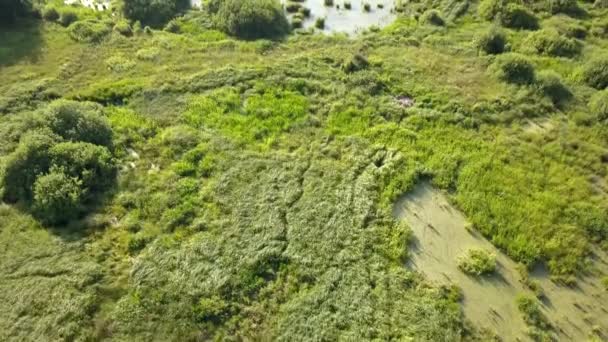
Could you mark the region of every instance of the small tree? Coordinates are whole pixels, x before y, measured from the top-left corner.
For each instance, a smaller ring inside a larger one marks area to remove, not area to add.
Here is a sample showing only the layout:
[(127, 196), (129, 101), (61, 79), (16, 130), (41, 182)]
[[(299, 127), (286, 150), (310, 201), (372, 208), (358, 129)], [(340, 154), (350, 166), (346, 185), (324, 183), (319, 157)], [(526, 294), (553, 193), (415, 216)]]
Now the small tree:
[(48, 174), (38, 177), (34, 185), (34, 189), (33, 212), (39, 219), (45, 223), (53, 225), (68, 222), (77, 217), (80, 211), (81, 201), (83, 195), (83, 191), (81, 187), (81, 181), (76, 178), (66, 175), (61, 168), (52, 168)]
[(231, 35), (246, 39), (269, 38), (276, 38), (288, 33), (290, 26), (281, 6), (277, 0), (226, 0), (220, 4), (215, 18), (217, 26), (225, 32)]

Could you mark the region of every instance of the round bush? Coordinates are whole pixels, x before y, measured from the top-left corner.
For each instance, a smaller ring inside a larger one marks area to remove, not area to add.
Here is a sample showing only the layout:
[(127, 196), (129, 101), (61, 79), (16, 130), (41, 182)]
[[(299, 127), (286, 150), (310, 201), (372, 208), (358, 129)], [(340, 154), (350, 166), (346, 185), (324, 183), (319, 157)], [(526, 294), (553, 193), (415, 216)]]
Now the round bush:
[(499, 54), (504, 52), (507, 41), (505, 34), (501, 30), (496, 28), (492, 28), (478, 36), (475, 41), (475, 45), (479, 50), (483, 51), (488, 54)]
[(608, 120), (608, 90), (604, 90), (595, 94), (591, 99), (589, 103), (589, 108), (592, 114), (596, 116), (599, 121), (603, 121)]
[(98, 191), (107, 188), (113, 181), (116, 171), (115, 162), (109, 150), (105, 147), (83, 142), (63, 142), (55, 145), (50, 149), (49, 154), (53, 166), (61, 168), (68, 176), (80, 179), (84, 188), (91, 191)]
[(225, 0), (220, 5), (215, 17), (217, 25), (220, 29), (229, 34), (238, 37), (246, 39), (269, 38), (274, 38), (279, 37), (289, 32), (289, 24), (281, 6), (277, 0)]
[(62, 26), (66, 27), (70, 25), (78, 20), (77, 14), (73, 11), (69, 9), (64, 9), (60, 11), (59, 15), (59, 22)]
[(561, 13), (570, 14), (575, 14), (581, 10), (576, 0), (549, 0), (548, 3), (550, 12), (553, 14)]
[(54, 6), (52, 6), (46, 5), (42, 10), (41, 14), (43, 19), (49, 21), (53, 22), (58, 20), (60, 16), (57, 10)]
[(42, 113), (42, 119), (45, 125), (50, 128), (53, 132), (67, 140), (88, 142), (93, 144), (105, 146), (111, 146), (112, 135), (112, 131), (108, 121), (103, 112), (103, 107), (96, 103), (90, 102), (82, 102), (66, 100), (57, 100), (48, 105)]
[(503, 26), (511, 28), (520, 29), (535, 30), (539, 28), (538, 19), (528, 10), (524, 7), (520, 5), (511, 3), (507, 5), (504, 11), (500, 15), (500, 20)]
[(479, 4), (478, 9), (478, 14), (481, 18), (489, 21), (493, 20), (498, 17), (499, 14), (506, 8), (507, 2), (506, 0), (484, 0)]
[(475, 275), (480, 275), (494, 272), (496, 268), (496, 259), (495, 255), (485, 250), (481, 249), (469, 249), (463, 254), (458, 257), (458, 267), (464, 272), (468, 274)]
[(64, 223), (76, 218), (79, 214), (83, 195), (83, 191), (81, 188), (81, 182), (76, 178), (67, 176), (61, 169), (53, 168), (48, 174), (38, 177), (34, 185), (34, 189), (33, 212), (39, 219), (45, 223), (53, 225)]
[(78, 42), (91, 43), (98, 43), (111, 32), (110, 27), (105, 23), (100, 21), (94, 20), (82, 20), (84, 21), (79, 21), (69, 26), (68, 30), (70, 37), (74, 40)]
[(596, 57), (598, 58), (593, 59), (584, 66), (582, 70), (582, 80), (588, 85), (594, 88), (599, 89), (605, 89), (608, 85), (608, 56)]
[(124, 20), (120, 20), (114, 25), (113, 30), (118, 33), (122, 35), (127, 37), (132, 36), (133, 32), (133, 31), (128, 21)]
[(543, 94), (551, 99), (554, 104), (560, 104), (568, 100), (572, 97), (571, 91), (563, 84), (561, 79), (559, 75), (552, 71), (545, 71), (538, 74), (538, 85), (539, 89)]
[(133, 21), (139, 21), (143, 24), (158, 28), (163, 26), (181, 10), (187, 8), (187, 3), (179, 0), (124, 0), (123, 11), (123, 15), (127, 18)]
[(424, 24), (439, 26), (441, 26), (445, 25), (445, 22), (438, 10), (429, 10), (425, 12), (424, 12), (420, 18), (420, 22)]
[(180, 27), (178, 23), (174, 20), (172, 20), (168, 22), (164, 29), (164, 31), (174, 33), (179, 33), (180, 31)]
[(573, 57), (579, 54), (581, 50), (581, 45), (576, 40), (564, 37), (555, 30), (548, 29), (534, 32), (529, 34), (524, 44), (531, 50), (539, 54), (543, 55), (567, 57)]
[(494, 74), (501, 80), (510, 83), (522, 85), (534, 83), (535, 77), (535, 73), (533, 65), (525, 57), (518, 54), (511, 53), (498, 56), (492, 67)]

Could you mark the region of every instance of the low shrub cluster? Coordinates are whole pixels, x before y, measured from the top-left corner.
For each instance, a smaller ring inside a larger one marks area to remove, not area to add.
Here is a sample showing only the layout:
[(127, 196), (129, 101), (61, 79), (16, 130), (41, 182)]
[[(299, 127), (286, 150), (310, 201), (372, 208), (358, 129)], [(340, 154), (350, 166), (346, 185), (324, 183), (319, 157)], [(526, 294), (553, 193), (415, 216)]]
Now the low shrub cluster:
[(496, 258), (494, 254), (485, 250), (481, 249), (469, 249), (463, 254), (458, 257), (458, 267), (465, 273), (477, 276), (494, 272), (496, 268)]
[(542, 94), (550, 98), (555, 105), (560, 105), (572, 98), (572, 94), (566, 85), (564, 85), (559, 75), (552, 71), (545, 71), (539, 73), (537, 79), (538, 87)]
[(581, 72), (582, 80), (588, 85), (594, 88), (599, 89), (604, 89), (608, 87), (608, 57), (604, 56), (600, 56), (602, 57), (597, 57), (591, 60), (583, 66)]
[(268, 38), (277, 38), (282, 36), (289, 32), (290, 26), (281, 6), (277, 0), (227, 0), (220, 3), (215, 14), (215, 19), (217, 27), (228, 34), (241, 38), (247, 39)]
[(608, 120), (608, 90), (604, 90), (595, 94), (591, 99), (589, 103), (589, 108), (592, 114), (600, 121), (604, 121)]
[(78, 21), (69, 26), (68, 30), (70, 37), (74, 40), (78, 42), (93, 43), (97, 43), (107, 36), (111, 31), (111, 27), (108, 22), (95, 20), (89, 19), (91, 20), (84, 20)]
[(537, 53), (542, 55), (566, 57), (573, 57), (580, 54), (582, 46), (576, 40), (565, 37), (556, 30), (541, 30), (530, 33), (525, 42), (527, 48)]
[(506, 36), (503, 31), (498, 28), (494, 27), (489, 30), (479, 35), (474, 41), (475, 45), (479, 50), (484, 52), (488, 54), (499, 54), (505, 52), (505, 49), (507, 42)]
[(535, 79), (535, 72), (534, 67), (528, 59), (521, 55), (513, 53), (499, 55), (491, 68), (491, 69), (496, 76), (501, 80), (506, 82), (520, 85), (524, 85), (533, 83)]
[(516, 29), (524, 29), (533, 30), (538, 29), (539, 25), (537, 17), (525, 7), (519, 4), (506, 0), (486, 0), (481, 2), (478, 8), (478, 13), (483, 19), (491, 21), (495, 20), (501, 23), (503, 26)]
[(424, 24), (439, 26), (441, 26), (445, 25), (445, 22), (441, 15), (439, 11), (435, 10), (429, 10), (425, 12), (424, 12), (420, 18), (420, 22)]

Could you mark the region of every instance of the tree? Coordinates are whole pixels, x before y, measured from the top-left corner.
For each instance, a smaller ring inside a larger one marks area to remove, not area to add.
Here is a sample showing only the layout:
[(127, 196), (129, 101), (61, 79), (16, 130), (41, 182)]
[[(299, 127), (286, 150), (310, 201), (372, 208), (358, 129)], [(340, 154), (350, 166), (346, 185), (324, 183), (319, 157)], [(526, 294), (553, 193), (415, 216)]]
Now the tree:
[(47, 174), (38, 177), (34, 185), (34, 191), (33, 212), (40, 220), (48, 224), (58, 224), (68, 222), (77, 217), (80, 211), (82, 197), (84, 193), (81, 186), (82, 182), (77, 178), (69, 176), (60, 168), (53, 167)]
[(277, 0), (226, 0), (219, 4), (215, 19), (218, 27), (225, 32), (231, 35), (246, 39), (269, 38), (275, 38), (286, 34), (289, 30), (289, 24), (281, 6)]
[(143, 24), (158, 28), (162, 27), (180, 11), (188, 7), (188, 2), (183, 0), (125, 0), (122, 9), (122, 11), (125, 17), (133, 21), (139, 21)]

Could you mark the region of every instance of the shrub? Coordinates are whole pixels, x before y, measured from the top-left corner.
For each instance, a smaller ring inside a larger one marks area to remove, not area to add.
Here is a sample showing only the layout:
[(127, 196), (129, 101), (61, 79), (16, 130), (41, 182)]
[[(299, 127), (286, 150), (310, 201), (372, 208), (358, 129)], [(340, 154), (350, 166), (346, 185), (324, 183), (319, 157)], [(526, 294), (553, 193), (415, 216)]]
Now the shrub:
[(179, 33), (180, 31), (180, 27), (178, 23), (174, 20), (172, 20), (168, 22), (164, 29), (164, 31), (174, 33)]
[(136, 53), (136, 58), (140, 60), (147, 61), (152, 61), (157, 60), (160, 54), (160, 50), (157, 48), (145, 48), (138, 50)]
[(424, 24), (426, 24), (438, 26), (443, 26), (445, 23), (444, 19), (442, 18), (440, 13), (436, 10), (426, 10), (428, 11), (424, 12), (420, 18), (420, 22)]
[(345, 1), (343, 7), (348, 10), (352, 9), (352, 5), (350, 1)]
[(124, 20), (120, 20), (114, 25), (113, 30), (121, 35), (129, 37), (133, 34), (133, 31), (128, 21)]
[(494, 27), (478, 36), (475, 41), (475, 44), (478, 49), (488, 54), (499, 54), (504, 52), (506, 43), (507, 42), (505, 34), (499, 29)]
[(546, 329), (550, 327), (548, 320), (542, 312), (538, 303), (537, 299), (526, 295), (519, 295), (516, 299), (516, 303), (519, 311), (522, 313), (524, 321), (529, 325), (541, 329)]
[(82, 182), (83, 187), (89, 190), (96, 191), (103, 190), (112, 184), (116, 172), (116, 168), (114, 160), (109, 150), (105, 147), (99, 146), (84, 142), (63, 142), (55, 145), (50, 149), (49, 154), (53, 166), (60, 167), (68, 176), (79, 178)]
[(501, 12), (503, 11), (507, 4), (507, 0), (484, 0), (479, 4), (478, 9), (478, 13), (481, 18), (489, 21), (493, 20), (498, 17)]
[(289, 13), (294, 13), (299, 11), (303, 8), (302, 4), (295, 2), (291, 2), (290, 0), (285, 6), (285, 10)]
[(595, 115), (599, 121), (604, 121), (608, 119), (608, 89), (599, 92), (594, 95), (589, 102), (589, 108), (593, 115)]
[(144, 28), (144, 33), (150, 35), (154, 34), (153, 33), (153, 30), (150, 28), (152, 27), (146, 26)]
[(46, 5), (42, 10), (41, 14), (43, 19), (49, 21), (53, 22), (58, 20), (60, 16), (58, 11), (57, 10), (54, 6)]
[(535, 52), (542, 55), (569, 57), (577, 56), (581, 50), (581, 46), (576, 40), (564, 37), (555, 30), (541, 30), (529, 34), (525, 42), (526, 45)]
[(81, 183), (77, 178), (68, 176), (60, 168), (52, 168), (48, 174), (38, 177), (34, 185), (33, 213), (43, 222), (52, 225), (65, 223), (77, 217), (80, 211), (81, 203), (83, 195), (83, 191), (81, 187)]
[(328, 7), (330, 7), (334, 5), (334, 1), (332, 0), (324, 0), (324, 5)]
[(325, 18), (321, 17), (320, 17), (316, 19), (315, 23), (315, 27), (319, 29), (324, 29), (325, 25)]
[(608, 57), (603, 56), (601, 57), (597, 57), (588, 62), (582, 69), (582, 80), (588, 85), (594, 88), (599, 89), (605, 89), (608, 85)]
[(79, 21), (71, 25), (68, 29), (69, 34), (72, 39), (78, 42), (95, 43), (99, 42), (111, 32), (110, 27), (105, 23), (100, 21), (94, 20), (82, 20), (84, 21)]
[(291, 24), (292, 28), (301, 28), (303, 26), (303, 22), (302, 19), (298, 18), (293, 18)]
[(524, 7), (520, 5), (516, 4), (508, 4), (505, 9), (500, 18), (501, 23), (505, 26), (510, 28), (519, 29), (523, 29), (534, 30), (539, 28), (538, 19), (528, 10)]
[(268, 38), (276, 38), (289, 32), (289, 24), (281, 7), (277, 0), (225, 0), (220, 5), (216, 17), (216, 23), (220, 29), (229, 34), (238, 37), (247, 39)]
[(557, 73), (550, 71), (547, 71), (539, 73), (538, 78), (538, 85), (539, 89), (543, 94), (551, 99), (553, 103), (557, 105), (562, 103), (570, 99), (572, 95), (571, 91), (562, 83), (561, 79)]
[(3, 191), (3, 199), (9, 202), (15, 202), (21, 200), (29, 201), (31, 199), (32, 187), (38, 174), (46, 173), (51, 164), (51, 159), (49, 150), (58, 138), (47, 132), (39, 131), (35, 131), (26, 134), (22, 137), (17, 148), (5, 159), (0, 173), (1, 177), (1, 187)]
[(463, 254), (458, 257), (458, 267), (464, 272), (468, 274), (475, 275), (480, 275), (494, 272), (496, 267), (496, 262), (495, 255), (485, 250), (479, 249), (469, 249)]
[(78, 20), (77, 14), (72, 10), (70, 9), (62, 9), (59, 13), (59, 22), (62, 26), (66, 27), (70, 25)]
[(179, 0), (124, 0), (122, 11), (125, 17), (133, 21), (139, 21), (143, 24), (158, 28), (161, 27), (177, 14), (181, 10), (185, 9), (188, 5), (187, 2)]
[(581, 10), (576, 0), (549, 0), (548, 3), (549, 7), (549, 11), (553, 14), (561, 13), (570, 14), (578, 14)]
[(366, 2), (366, 3), (363, 4), (363, 10), (366, 12), (370, 12), (371, 10), (371, 6), (370, 4)]
[(350, 73), (362, 70), (368, 68), (369, 64), (369, 62), (366, 57), (358, 53), (345, 61), (342, 66), (343, 71), (347, 73)]
[(501, 80), (510, 83), (522, 85), (534, 83), (535, 77), (534, 66), (524, 57), (518, 54), (511, 53), (498, 56), (492, 67), (494, 74)]
[(98, 104), (91, 102), (82, 102), (66, 100), (57, 100), (48, 105), (42, 112), (42, 118), (46, 126), (50, 128), (53, 132), (67, 140), (88, 142), (93, 144), (105, 146), (111, 146), (112, 131), (108, 121), (103, 112), (103, 107)]

